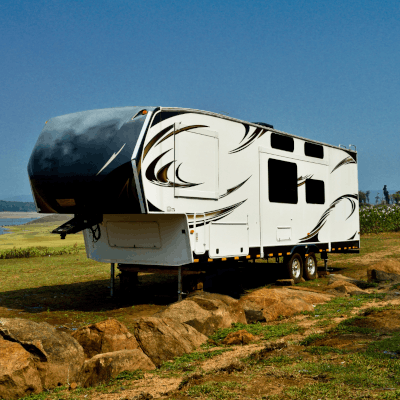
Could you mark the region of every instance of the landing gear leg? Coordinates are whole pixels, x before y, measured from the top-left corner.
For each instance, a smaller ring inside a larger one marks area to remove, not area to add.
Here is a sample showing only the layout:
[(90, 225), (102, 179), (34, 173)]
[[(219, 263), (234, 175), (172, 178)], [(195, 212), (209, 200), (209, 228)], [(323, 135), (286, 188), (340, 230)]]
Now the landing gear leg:
[(178, 268), (178, 301), (181, 301), (182, 299), (182, 268), (180, 265)]

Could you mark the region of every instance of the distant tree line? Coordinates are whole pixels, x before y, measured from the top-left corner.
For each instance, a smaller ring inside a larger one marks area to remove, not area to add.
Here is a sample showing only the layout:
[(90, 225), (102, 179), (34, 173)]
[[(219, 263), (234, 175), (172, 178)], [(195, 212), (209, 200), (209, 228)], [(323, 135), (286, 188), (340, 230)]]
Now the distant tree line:
[(361, 205), (374, 204), (400, 204), (400, 191), (398, 191), (392, 194), (390, 194), (387, 188), (387, 185), (384, 185), (382, 198), (379, 193), (375, 196), (375, 201), (370, 202), (370, 191), (359, 191), (359, 204)]
[(32, 202), (26, 202), (6, 201), (0, 200), (0, 212), (6, 211), (21, 212), (36, 212), (36, 208), (34, 203)]

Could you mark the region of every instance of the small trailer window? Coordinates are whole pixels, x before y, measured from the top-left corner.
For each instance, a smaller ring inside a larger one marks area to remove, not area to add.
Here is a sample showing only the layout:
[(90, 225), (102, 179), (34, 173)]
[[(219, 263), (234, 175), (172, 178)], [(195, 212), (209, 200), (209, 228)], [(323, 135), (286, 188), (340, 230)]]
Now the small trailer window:
[(325, 202), (325, 195), (324, 182), (320, 180), (307, 179), (305, 184), (306, 198), (306, 202), (312, 204), (324, 204)]
[(323, 159), (324, 157), (324, 153), (323, 146), (312, 143), (306, 142), (305, 145), (305, 155), (311, 157)]
[(268, 162), (269, 195), (269, 201), (272, 202), (293, 204), (297, 204), (298, 200), (297, 187), (297, 164), (274, 159), (269, 159)]
[(295, 151), (294, 150), (294, 139), (288, 136), (285, 136), (274, 133), (272, 133), (271, 136), (271, 147), (273, 148), (291, 152)]

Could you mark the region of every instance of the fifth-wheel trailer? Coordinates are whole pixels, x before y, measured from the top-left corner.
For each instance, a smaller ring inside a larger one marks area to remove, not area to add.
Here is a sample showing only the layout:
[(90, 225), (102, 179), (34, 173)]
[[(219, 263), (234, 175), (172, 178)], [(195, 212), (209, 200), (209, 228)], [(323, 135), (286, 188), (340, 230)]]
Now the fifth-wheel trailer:
[(328, 253), (359, 252), (360, 243), (358, 199), (357, 151), (326, 144), (278, 131), (268, 124), (247, 122), (212, 112), (174, 107), (123, 107), (75, 113), (53, 118), (46, 122), (29, 160), (28, 172), (37, 210), (42, 213), (56, 213), (75, 214), (74, 218), (54, 231), (63, 236), (83, 230), (87, 257), (96, 261), (141, 267), (201, 269), (215, 266), (216, 262), (283, 257), (288, 277), (298, 282), (301, 278), (314, 279), (317, 273), (316, 253), (326, 260)]

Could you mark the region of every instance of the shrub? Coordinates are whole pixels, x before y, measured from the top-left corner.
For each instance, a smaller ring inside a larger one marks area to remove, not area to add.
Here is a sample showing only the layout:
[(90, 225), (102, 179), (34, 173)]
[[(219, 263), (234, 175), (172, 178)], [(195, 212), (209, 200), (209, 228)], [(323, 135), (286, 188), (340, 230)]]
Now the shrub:
[(54, 256), (66, 254), (77, 254), (80, 249), (76, 242), (73, 246), (69, 246), (61, 248), (38, 247), (18, 248), (15, 247), (12, 249), (0, 251), (0, 259), (28, 258), (33, 257), (50, 256)]
[(400, 205), (393, 205), (364, 206), (360, 206), (360, 228), (362, 234), (368, 233), (391, 232), (395, 232), (400, 231)]

